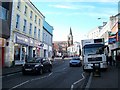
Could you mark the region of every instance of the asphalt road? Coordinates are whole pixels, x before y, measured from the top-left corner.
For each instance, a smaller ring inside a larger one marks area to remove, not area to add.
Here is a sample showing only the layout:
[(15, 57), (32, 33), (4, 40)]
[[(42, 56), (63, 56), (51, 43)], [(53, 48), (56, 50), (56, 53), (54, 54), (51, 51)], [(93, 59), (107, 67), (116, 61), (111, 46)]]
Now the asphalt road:
[(85, 76), (86, 76), (82, 69), (82, 67), (69, 67), (69, 60), (61, 61), (63, 60), (57, 60), (55, 61), (54, 61), (53, 65), (53, 69), (51, 73), (45, 73), (42, 75), (25, 75), (25, 76), (20, 72), (9, 76), (9, 75), (5, 77), (2, 78), (2, 88), (6, 88), (10, 90), (12, 90), (16, 88), (70, 88), (68, 89), (73, 90), (75, 88), (80, 88), (83, 83), (84, 79), (85, 81)]

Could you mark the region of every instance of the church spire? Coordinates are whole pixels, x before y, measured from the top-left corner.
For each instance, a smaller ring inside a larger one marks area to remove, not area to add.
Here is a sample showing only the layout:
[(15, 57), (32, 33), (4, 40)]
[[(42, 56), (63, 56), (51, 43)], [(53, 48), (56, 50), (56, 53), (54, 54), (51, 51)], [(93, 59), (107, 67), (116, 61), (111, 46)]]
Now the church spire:
[(70, 26), (70, 35), (72, 35), (72, 30)]

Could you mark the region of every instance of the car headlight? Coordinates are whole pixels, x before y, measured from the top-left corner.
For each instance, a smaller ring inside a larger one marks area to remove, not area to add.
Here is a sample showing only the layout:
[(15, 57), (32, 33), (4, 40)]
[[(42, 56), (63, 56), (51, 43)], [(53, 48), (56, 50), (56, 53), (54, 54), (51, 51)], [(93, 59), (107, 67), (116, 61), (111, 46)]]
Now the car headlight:
[(38, 65), (38, 64), (34, 66), (36, 67), (40, 66)]

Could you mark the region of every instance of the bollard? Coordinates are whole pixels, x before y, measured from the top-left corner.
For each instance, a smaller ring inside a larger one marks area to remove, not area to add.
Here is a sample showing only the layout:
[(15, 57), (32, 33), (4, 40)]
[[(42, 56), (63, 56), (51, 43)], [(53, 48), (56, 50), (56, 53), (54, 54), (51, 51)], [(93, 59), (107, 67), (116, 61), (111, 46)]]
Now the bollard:
[(100, 67), (100, 63), (93, 63), (93, 76), (98, 77), (102, 76), (101, 75)]

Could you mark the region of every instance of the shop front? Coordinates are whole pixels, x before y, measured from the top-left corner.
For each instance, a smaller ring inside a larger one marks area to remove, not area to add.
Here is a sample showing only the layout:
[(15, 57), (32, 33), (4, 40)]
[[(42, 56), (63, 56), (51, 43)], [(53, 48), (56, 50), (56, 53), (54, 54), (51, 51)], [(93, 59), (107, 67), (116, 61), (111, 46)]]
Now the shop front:
[(48, 58), (48, 45), (46, 44), (44, 44), (43, 48), (44, 52), (43, 50), (44, 54), (44, 57)]
[(40, 57), (41, 55), (41, 50), (43, 47), (41, 42), (36, 40), (34, 40), (34, 46), (33, 53), (33, 57), (37, 56)]
[(20, 64), (26, 63), (25, 62), (25, 60), (28, 55), (29, 45), (29, 38), (27, 36), (17, 33), (15, 33), (15, 37), (14, 48), (14, 59), (15, 65)]
[(48, 57), (52, 57), (52, 46), (49, 46), (49, 47), (48, 51), (49, 49), (48, 53)]

